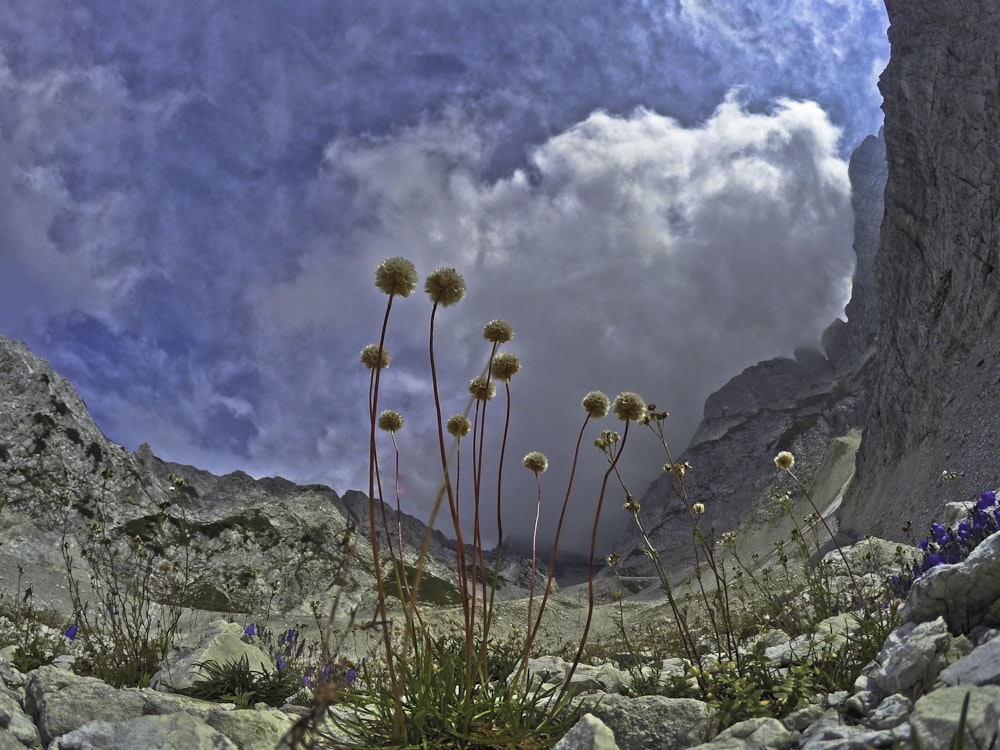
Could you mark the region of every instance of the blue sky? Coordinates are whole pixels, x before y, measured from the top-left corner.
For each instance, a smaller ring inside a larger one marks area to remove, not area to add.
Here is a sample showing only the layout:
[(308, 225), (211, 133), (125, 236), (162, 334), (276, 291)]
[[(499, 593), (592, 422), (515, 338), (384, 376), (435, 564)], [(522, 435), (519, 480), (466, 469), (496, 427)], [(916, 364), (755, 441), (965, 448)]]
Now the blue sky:
[[(741, 0), (436, 2), (106, 1), (7, 0), (0, 12), (0, 335), (24, 341), (77, 385), (106, 435), (132, 449), (147, 441), (159, 456), (222, 473), (237, 469), (348, 489), (366, 486), (365, 375), (356, 355), (377, 336), (384, 298), (371, 284), (375, 267), (386, 256), (405, 255), (423, 275), (442, 265), (464, 272), (470, 292), (460, 307), (442, 311), (438, 335), (448, 411), (465, 407), (464, 388), (487, 354), (478, 332), (490, 318), (509, 318), (525, 369), (513, 380), (512, 456), (542, 449), (551, 459), (544, 533), (555, 514), (587, 390), (634, 390), (672, 412), (669, 437), (681, 449), (696, 428), (705, 396), (750, 364), (812, 342), (844, 308), (853, 264), (846, 157), (881, 121), (876, 80), (888, 58), (885, 9), (879, 0)], [(419, 295), (400, 302), (388, 336), (393, 362), (382, 403), (402, 411), (408, 423), (399, 436), (405, 505), (421, 516), (434, 481), (426, 353), (427, 301)], [(637, 445), (625, 469), (636, 493), (654, 478), (662, 461), (650, 441)], [(534, 493), (514, 461), (508, 503), (517, 524), (518, 497)], [(599, 460), (593, 455), (576, 502), (590, 508)], [(626, 519), (611, 518), (609, 539)]]

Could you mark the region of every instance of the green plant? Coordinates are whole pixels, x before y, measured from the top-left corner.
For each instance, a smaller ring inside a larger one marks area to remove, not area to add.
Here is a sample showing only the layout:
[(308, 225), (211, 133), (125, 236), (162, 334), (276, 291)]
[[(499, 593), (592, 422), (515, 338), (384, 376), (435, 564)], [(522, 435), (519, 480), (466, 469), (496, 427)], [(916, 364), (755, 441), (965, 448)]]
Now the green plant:
[[(72, 550), (65, 518), (61, 550), (75, 615), (74, 622), (67, 631), (67, 638), (76, 642), (82, 654), (76, 665), (77, 670), (91, 674), (117, 687), (146, 685), (175, 642), (188, 589), (188, 550), (186, 534), (181, 539), (181, 560), (177, 563), (163, 555), (172, 541), (166, 503), (149, 529), (143, 534), (124, 539), (111, 527), (107, 503), (108, 483), (114, 474), (107, 466), (102, 472), (102, 487), (96, 519), (88, 526), (86, 535), (79, 543), (81, 555), (89, 570), (90, 590), (82, 588), (74, 568)], [(174, 489), (186, 485), (182, 478), (171, 476)], [(69, 513), (70, 498), (64, 498), (63, 511)]]
[(254, 669), (250, 667), (248, 655), (244, 655), (238, 660), (231, 660), (221, 664), (215, 661), (200, 662), (197, 666), (206, 675), (187, 688), (177, 691), (183, 694), (200, 699), (234, 703), (237, 708), (249, 708), (259, 703), (277, 707), (283, 705), (285, 701), (302, 687), (301, 676), (289, 669)]
[[(470, 677), (465, 669), (464, 644), (454, 637), (431, 638), (426, 632), (413, 630), (406, 659), (400, 658), (404, 706), (405, 735), (411, 739), (400, 742), (394, 732), (393, 709), (396, 688), (390, 684), (384, 672), (363, 668), (358, 680), (360, 690), (340, 693), (338, 704), (354, 709), (353, 717), (338, 723), (338, 729), (350, 738), (352, 747), (484, 750), (488, 748), (517, 748), (525, 750), (552, 747), (576, 721), (576, 713), (568, 709), (568, 698), (558, 699), (553, 688), (495, 676), (476, 668)], [(494, 668), (501, 672), (511, 664), (508, 660), (504, 665), (496, 664)], [(460, 724), (455, 720), (467, 716), (474, 720)], [(336, 744), (336, 739), (328, 734), (326, 740)]]

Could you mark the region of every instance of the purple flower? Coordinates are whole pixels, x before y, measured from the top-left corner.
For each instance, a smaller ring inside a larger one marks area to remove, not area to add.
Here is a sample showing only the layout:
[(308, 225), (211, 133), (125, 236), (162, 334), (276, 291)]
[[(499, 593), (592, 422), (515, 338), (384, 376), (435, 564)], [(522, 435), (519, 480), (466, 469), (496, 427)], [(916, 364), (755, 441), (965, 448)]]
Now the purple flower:
[(921, 566), (922, 572), (925, 572), (931, 568), (944, 564), (945, 562), (943, 558), (940, 554), (932, 553), (925, 558)]
[(256, 633), (255, 623), (248, 624), (244, 630), (245, 635), (248, 637), (255, 637)]
[(296, 638), (296, 631), (293, 629), (288, 631), (284, 639), (284, 644), (290, 644), (294, 642)]
[(328, 681), (331, 670), (331, 666), (328, 664), (323, 667), (322, 673), (324, 682)]
[(921, 551), (927, 551), (930, 542), (926, 539), (922, 539), (917, 546)]
[(959, 538), (963, 540), (967, 540), (972, 536), (969, 522), (966, 520), (962, 520), (959, 524), (957, 528), (957, 533)]
[(309, 676), (307, 675), (303, 675), (302, 679), (302, 683), (307, 687), (311, 687), (311, 680)]
[(277, 661), (277, 667), (279, 671), (284, 670), (287, 662), (284, 656), (279, 655)]
[(942, 546), (946, 545), (951, 540), (946, 528), (942, 525), (937, 523), (932, 523), (932, 530), (938, 545)]
[(78, 627), (76, 623), (72, 623), (66, 630), (64, 634), (67, 639), (71, 641), (74, 641), (78, 633)]
[(987, 491), (982, 493), (977, 505), (977, 509), (984, 510), (995, 505), (996, 503), (996, 493), (991, 491)]
[(353, 684), (357, 676), (357, 671), (353, 667), (347, 670), (346, 676), (346, 680), (349, 684)]

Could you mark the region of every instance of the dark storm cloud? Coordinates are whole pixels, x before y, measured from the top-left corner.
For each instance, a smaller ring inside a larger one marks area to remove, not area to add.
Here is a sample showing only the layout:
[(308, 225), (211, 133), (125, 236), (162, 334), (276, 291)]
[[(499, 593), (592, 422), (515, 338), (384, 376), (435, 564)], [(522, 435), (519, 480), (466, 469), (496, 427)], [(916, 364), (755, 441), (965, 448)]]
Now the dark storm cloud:
[[(886, 56), (884, 11), (876, 0), (624, 3), (374, 3), (96, 2), (71, 6), (47, 0), (13, 0), (0, 7), (0, 301), (5, 335), (22, 338), (74, 380), (110, 437), (133, 448), (145, 440), (167, 458), (208, 467), (331, 482), (340, 490), (362, 485), (364, 377), (356, 353), (374, 337), (380, 302), (370, 280), (379, 259), (411, 255), (423, 272), (451, 263), (467, 274), (470, 298), (455, 316), (442, 318), (443, 365), (456, 395), (483, 363), (477, 328), (491, 317), (511, 317), (526, 370), (512, 385), (520, 419), (511, 454), (538, 448), (550, 453), (553, 485), (582, 412), (576, 402), (590, 388), (639, 390), (673, 412), (671, 430), (681, 445), (694, 428), (704, 395), (746, 365), (811, 340), (842, 307), (851, 260), (844, 155), (880, 122), (875, 78)], [(407, 411), (411, 462), (406, 485), (412, 507), (420, 507), (431, 480), (420, 442), (426, 434), (426, 309), (410, 299), (413, 312), (393, 320), (394, 377), (386, 379), (386, 404)], [(652, 451), (638, 452), (633, 467), (640, 485), (651, 479)]]

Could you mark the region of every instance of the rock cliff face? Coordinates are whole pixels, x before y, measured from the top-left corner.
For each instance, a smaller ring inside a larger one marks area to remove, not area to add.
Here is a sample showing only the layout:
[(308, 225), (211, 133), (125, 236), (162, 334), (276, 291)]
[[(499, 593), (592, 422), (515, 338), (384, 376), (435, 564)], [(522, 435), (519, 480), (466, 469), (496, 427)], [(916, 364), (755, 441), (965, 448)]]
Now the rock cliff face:
[[(923, 527), (938, 515), (947, 496), (956, 491), (969, 497), (1000, 484), (1000, 470), (995, 437), (1000, 426), (1000, 164), (1000, 5), (992, 0), (887, 0), (891, 58), (879, 84), (884, 98), (886, 149), (889, 169), (885, 195), (885, 215), (876, 267), (880, 319), (876, 389), (857, 464), (857, 476), (841, 510), (842, 529), (856, 536), (869, 532), (898, 539), (903, 518)], [(949, 488), (941, 484), (942, 471), (955, 471), (960, 479)]]
[[(847, 321), (837, 320), (823, 333), (823, 349), (803, 347), (793, 357), (764, 361), (736, 376), (706, 401), (703, 421), (682, 458), (693, 466), (684, 479), (690, 497), (707, 505), (702, 528), (714, 530), (716, 537), (742, 523), (748, 532), (748, 551), (770, 548), (771, 537), (780, 538), (783, 510), (771, 499), (775, 493), (790, 489), (788, 479), (775, 470), (772, 460), (778, 451), (789, 450), (796, 454), (799, 477), (814, 487), (818, 502), (829, 506), (853, 473), (853, 460), (874, 383), (873, 343), (877, 327), (874, 268), (886, 172), (884, 140), (870, 135), (855, 151), (849, 164), (855, 217), (854, 246), (857, 257), (851, 299), (846, 309)], [(640, 499), (643, 517), (668, 568), (676, 568), (690, 560), (691, 528), (673, 491), (670, 475), (661, 475)], [(628, 533), (615, 545), (624, 556), (621, 571), (639, 576), (652, 572), (636, 533)]]

